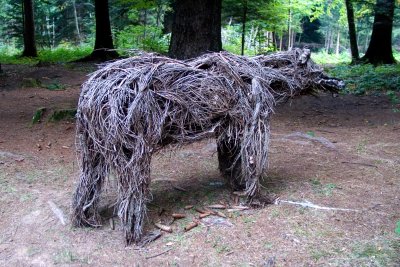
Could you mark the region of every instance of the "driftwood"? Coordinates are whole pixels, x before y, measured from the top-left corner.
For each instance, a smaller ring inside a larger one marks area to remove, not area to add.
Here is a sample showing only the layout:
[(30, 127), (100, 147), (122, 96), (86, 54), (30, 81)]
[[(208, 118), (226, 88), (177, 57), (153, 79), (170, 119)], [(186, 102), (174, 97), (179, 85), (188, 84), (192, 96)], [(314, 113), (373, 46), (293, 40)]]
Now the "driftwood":
[(267, 167), (270, 136), (269, 120), (275, 105), (299, 94), (314, 94), (319, 90), (336, 91), (342, 86), (340, 81), (326, 77), (320, 68), (310, 60), (310, 50), (295, 49), (291, 51), (253, 57), (236, 56), (226, 52), (206, 54), (190, 60), (180, 61), (154, 54), (146, 54), (113, 62), (92, 74), (88, 81), (83, 85), (77, 112), (77, 147), (81, 171), (78, 184), (73, 198), (73, 223), (77, 226), (98, 226), (101, 221), (98, 211), (98, 204), (104, 181), (112, 168), (118, 178), (118, 214), (121, 220), (127, 243), (138, 242), (141, 238), (147, 203), (150, 199), (149, 189), (150, 179), (150, 163), (152, 155), (168, 145), (181, 145), (212, 137), (217, 139), (219, 167), (223, 175), (230, 183), (234, 190), (242, 190), (250, 201), (259, 193), (259, 178)]

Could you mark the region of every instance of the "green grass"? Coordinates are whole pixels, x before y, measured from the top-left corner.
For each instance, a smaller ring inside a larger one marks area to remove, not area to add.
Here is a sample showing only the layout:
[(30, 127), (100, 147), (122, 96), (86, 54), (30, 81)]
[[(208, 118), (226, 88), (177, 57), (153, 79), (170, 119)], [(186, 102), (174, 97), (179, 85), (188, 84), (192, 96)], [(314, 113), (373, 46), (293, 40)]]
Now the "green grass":
[(45, 63), (63, 63), (73, 61), (84, 57), (91, 53), (93, 47), (86, 45), (79, 46), (75, 46), (63, 45), (65, 46), (60, 46), (54, 49), (47, 49), (38, 51), (38, 57), (34, 58), (20, 57), (22, 51), (17, 49), (5, 48), (0, 48), (0, 62), (4, 64), (21, 64), (32, 65), (36, 64), (40, 62)]
[(400, 220), (398, 221), (397, 221), (395, 229), (395, 232), (397, 236), (400, 236)]
[(317, 53), (312, 53), (311, 56), (312, 60), (321, 65), (329, 65), (346, 64), (350, 64), (351, 62), (351, 58), (349, 54), (347, 53), (342, 53), (338, 55), (334, 54), (329, 54), (325, 52), (319, 52)]
[(337, 187), (336, 184), (331, 183), (323, 184), (317, 179), (311, 179), (310, 182), (312, 186), (313, 191), (317, 194), (323, 196), (328, 197), (332, 195), (334, 191)]

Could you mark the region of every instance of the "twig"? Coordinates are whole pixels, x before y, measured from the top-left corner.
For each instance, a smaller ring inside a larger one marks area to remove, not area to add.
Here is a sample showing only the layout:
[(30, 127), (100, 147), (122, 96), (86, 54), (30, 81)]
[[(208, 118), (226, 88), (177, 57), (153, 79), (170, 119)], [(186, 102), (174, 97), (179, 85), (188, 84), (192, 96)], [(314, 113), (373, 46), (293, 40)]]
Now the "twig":
[(170, 183), (173, 188), (179, 191), (186, 192), (187, 192), (187, 190), (179, 186), (174, 184), (172, 182)]
[(378, 168), (378, 166), (372, 164), (364, 163), (356, 162), (342, 161), (341, 163), (351, 164), (358, 165), (366, 166), (371, 167)]
[(60, 221), (62, 225), (66, 225), (65, 217), (61, 209), (58, 208), (56, 204), (52, 201), (49, 200), (48, 203), (51, 209), (56, 216)]
[(335, 145), (327, 139), (323, 137), (314, 137), (304, 133), (298, 132), (297, 132), (284, 136), (284, 139), (289, 139), (293, 137), (298, 137), (318, 142), (324, 146), (331, 149), (336, 149)]
[(299, 205), (299, 206), (311, 208), (323, 210), (329, 210), (346, 211), (353, 211), (357, 212), (360, 210), (352, 209), (339, 208), (320, 206), (307, 201), (305, 202), (299, 202), (283, 200), (277, 199), (274, 204), (278, 205), (281, 203), (283, 203), (295, 205)]
[(173, 249), (171, 248), (170, 248), (166, 250), (157, 254), (151, 255), (152, 256), (147, 256), (146, 259), (154, 258), (167, 253), (171, 250)]

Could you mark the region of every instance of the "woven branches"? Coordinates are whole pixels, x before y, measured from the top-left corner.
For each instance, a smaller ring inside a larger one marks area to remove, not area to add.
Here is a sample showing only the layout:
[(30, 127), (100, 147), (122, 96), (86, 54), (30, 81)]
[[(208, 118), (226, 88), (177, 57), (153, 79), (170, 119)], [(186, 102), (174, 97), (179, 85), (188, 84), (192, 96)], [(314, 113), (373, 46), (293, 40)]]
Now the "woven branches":
[(96, 226), (101, 223), (97, 210), (98, 203), (104, 180), (112, 169), (118, 178), (118, 214), (121, 219), (127, 244), (139, 241), (142, 236), (143, 222), (146, 215), (146, 204), (149, 200), (150, 164), (152, 154), (169, 145), (180, 145), (212, 137), (217, 139), (219, 164), (222, 173), (236, 189), (242, 189), (250, 199), (258, 194), (259, 186), (259, 179), (267, 167), (269, 139), (270, 135), (269, 122), (274, 106), (290, 97), (300, 94), (315, 93), (319, 90), (337, 91), (341, 85), (339, 81), (326, 77), (320, 68), (311, 61), (309, 50), (297, 49), (265, 56), (249, 57), (236, 56), (225, 52), (208, 54), (186, 61), (180, 61), (154, 54), (144, 54), (110, 63), (94, 73), (83, 86), (79, 102), (77, 117), (77, 149), (79, 153), (81, 173), (73, 201), (73, 223), (78, 226), (86, 225)]

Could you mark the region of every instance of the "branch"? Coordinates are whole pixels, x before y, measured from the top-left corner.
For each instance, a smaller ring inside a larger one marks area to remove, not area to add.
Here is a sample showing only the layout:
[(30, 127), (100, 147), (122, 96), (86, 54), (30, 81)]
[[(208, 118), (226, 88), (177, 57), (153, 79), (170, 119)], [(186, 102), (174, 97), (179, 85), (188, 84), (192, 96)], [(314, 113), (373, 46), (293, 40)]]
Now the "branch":
[(277, 205), (281, 204), (279, 203), (284, 203), (294, 205), (298, 205), (304, 207), (317, 209), (322, 210), (329, 210), (346, 211), (353, 211), (357, 212), (360, 210), (352, 209), (338, 208), (321, 206), (314, 204), (308, 201), (302, 202), (289, 201), (285, 200), (281, 200), (278, 198), (275, 202), (274, 204)]

